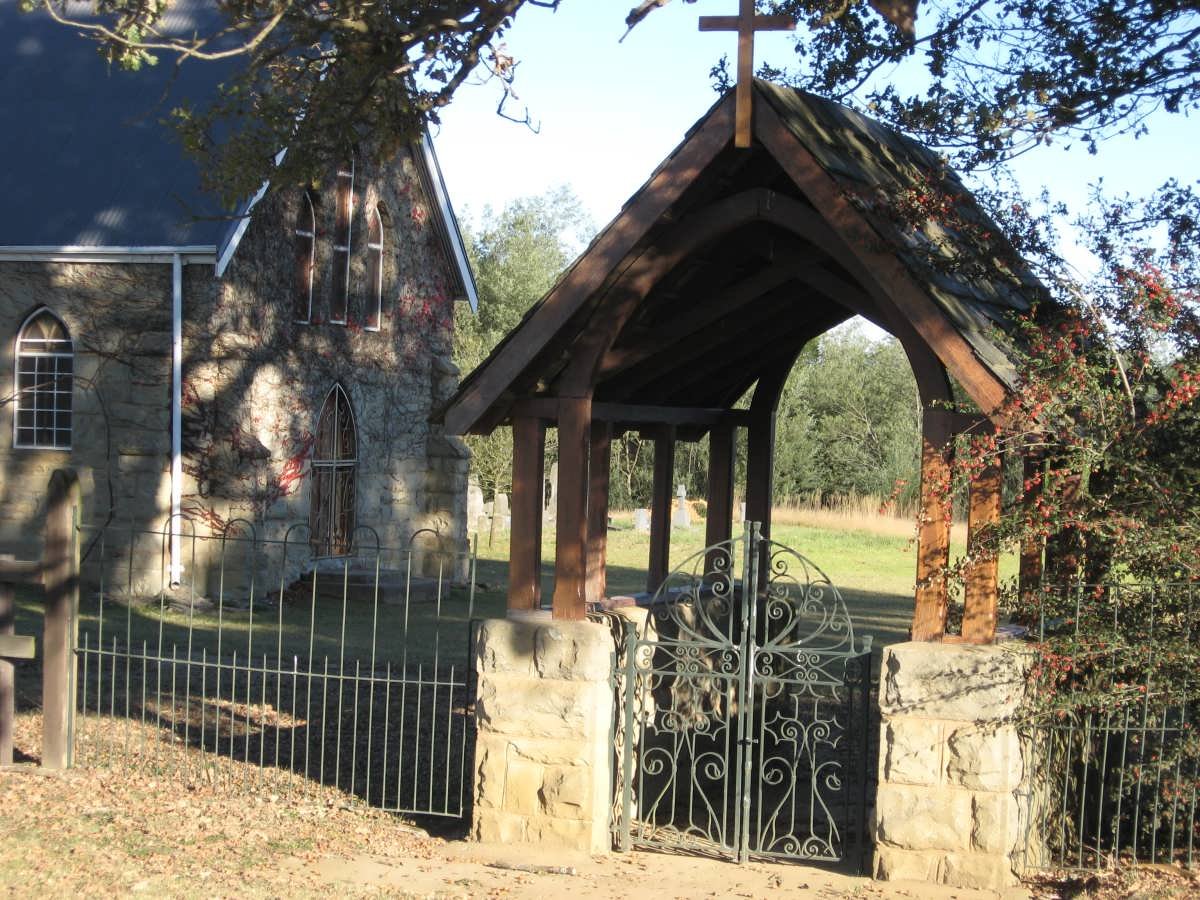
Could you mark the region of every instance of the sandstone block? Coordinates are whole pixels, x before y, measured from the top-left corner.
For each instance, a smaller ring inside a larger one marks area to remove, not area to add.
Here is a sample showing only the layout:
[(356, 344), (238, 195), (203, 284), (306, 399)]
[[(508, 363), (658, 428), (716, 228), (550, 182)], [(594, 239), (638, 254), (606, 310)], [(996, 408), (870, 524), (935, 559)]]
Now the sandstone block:
[(971, 842), (973, 849), (982, 852), (1005, 856), (1017, 847), (1019, 836), (1019, 805), (1017, 799), (1010, 793), (976, 794), (973, 799), (973, 820)]
[(497, 619), (487, 619), (480, 625), (476, 645), (476, 670), (482, 673), (489, 672), (533, 675), (535, 629), (523, 623)]
[(965, 849), (968, 845), (972, 822), (972, 798), (969, 792), (923, 787), (879, 784), (876, 798), (876, 836), (877, 842), (914, 850), (948, 850)]
[(474, 817), (473, 835), (475, 840), (490, 843), (521, 843), (527, 841), (527, 821), (525, 817), (503, 812), (486, 810), (477, 810)]
[(991, 729), (967, 726), (953, 731), (947, 742), (947, 776), (951, 783), (978, 791), (1012, 791), (1021, 784), (1023, 769), (1019, 738), (1014, 727)]
[(880, 845), (875, 849), (873, 877), (878, 880), (889, 881), (906, 880), (927, 882), (936, 881), (938, 869), (943, 854), (933, 851), (909, 850)]
[(612, 668), (613, 639), (605, 626), (589, 622), (558, 622), (536, 629), (534, 666), (542, 678), (607, 682)]
[(480, 678), (476, 708), (477, 722), (481, 730), (523, 737), (589, 740), (595, 731), (594, 717), (590, 712), (598, 705), (605, 709), (604, 704), (611, 702), (611, 692), (606, 684), (588, 682), (536, 681), (522, 676), (493, 673)]
[(941, 781), (943, 744), (945, 727), (943, 723), (919, 718), (899, 716), (883, 725), (884, 736), (883, 781), (894, 783), (920, 785), (936, 785)]
[(883, 715), (910, 715), (966, 721), (999, 721), (1015, 713), (1024, 695), (1026, 675), (1031, 659), (1029, 653), (1003, 645), (978, 645), (911, 642), (889, 646), (884, 650), (880, 704)]
[(946, 854), (941, 875), (941, 882), (955, 887), (998, 891), (1016, 884), (1017, 879), (1013, 872), (1007, 857), (990, 854), (952, 854)]
[(568, 819), (585, 819), (591, 806), (591, 782), (592, 774), (590, 769), (582, 767), (556, 767), (546, 769), (540, 793), (542, 810), (550, 817)]
[(545, 776), (544, 767), (528, 760), (509, 756), (505, 774), (503, 808), (507, 812), (530, 816), (540, 813), (541, 791)]
[(592, 853), (605, 851), (608, 838), (605, 835), (599, 846), (590, 822), (571, 819), (562, 819), (543, 816), (529, 821), (525, 840), (544, 848), (587, 852)]

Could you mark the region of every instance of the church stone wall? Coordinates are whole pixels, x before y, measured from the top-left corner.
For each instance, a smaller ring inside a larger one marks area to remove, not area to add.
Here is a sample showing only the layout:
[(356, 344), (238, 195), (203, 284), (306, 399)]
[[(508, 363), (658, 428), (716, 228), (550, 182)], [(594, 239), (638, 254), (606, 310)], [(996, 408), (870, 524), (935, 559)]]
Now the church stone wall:
[[(434, 225), (436, 209), (424, 195), (414, 162), (405, 150), (384, 170), (358, 161), (352, 230), (349, 322), (342, 326), (327, 322), (333, 270), (334, 181), (314, 186), (317, 204), (315, 284), (311, 325), (293, 322), (295, 222), (304, 195), (297, 189), (269, 197), (256, 208), (233, 261), (219, 281), (208, 264), (184, 267), (183, 510), (201, 538), (242, 519), (236, 533), (275, 538), (309, 517), (309, 468), (318, 416), (331, 387), (340, 383), (354, 407), (358, 435), (357, 524), (374, 530), (384, 547), (404, 547), (417, 529), (431, 528), (457, 549), (466, 541), (466, 446), (428, 423), (432, 408), (454, 392), (459, 374), (451, 362), (454, 280)], [(50, 471), (63, 464), (78, 467), (84, 486), (85, 518), (99, 522), (113, 509), (117, 523), (159, 529), (169, 514), (171, 271), (170, 265), (4, 264), (0, 282), (0, 321), (12, 323), (3, 354), (11, 386), (15, 330), (28, 312), (44, 303), (65, 320), (77, 345), (74, 448), (71, 452), (12, 450), (12, 404), (3, 408), (0, 552), (28, 553), (40, 524), (40, 503)], [(378, 206), (385, 211), (383, 319), (379, 331), (365, 330), (367, 211)], [(217, 589), (216, 542), (201, 542), (194, 561), (185, 547), (184, 560), (203, 592)], [(140, 548), (132, 593), (156, 592), (161, 581), (161, 546)], [(299, 530), (292, 536), (306, 549), (307, 531)]]
[[(169, 513), (171, 268), (163, 265), (16, 262), (0, 264), (0, 322), (5, 333), (0, 343), (0, 395), (5, 400), (0, 406), (0, 551), (26, 557), (39, 555), (46, 484), (55, 468), (72, 465), (79, 472), (87, 524), (104, 522), (111, 514), (126, 525), (134, 516), (137, 527), (160, 527)], [(68, 450), (14, 449), (13, 440), (16, 335), (28, 315), (44, 305), (65, 322), (75, 345), (72, 448)]]

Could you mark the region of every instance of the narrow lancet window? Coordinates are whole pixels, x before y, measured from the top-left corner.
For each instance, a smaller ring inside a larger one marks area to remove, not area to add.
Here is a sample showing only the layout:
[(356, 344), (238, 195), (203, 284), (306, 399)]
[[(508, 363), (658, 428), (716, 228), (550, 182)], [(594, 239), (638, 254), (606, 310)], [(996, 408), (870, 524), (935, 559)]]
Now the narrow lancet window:
[(338, 324), (346, 324), (348, 307), (353, 206), (354, 166), (352, 162), (337, 171), (336, 188), (336, 200), (330, 308), (330, 322)]
[(377, 207), (371, 210), (368, 221), (367, 266), (367, 276), (368, 280), (365, 301), (365, 327), (369, 330), (377, 330), (381, 327), (384, 269), (383, 243), (384, 227), (383, 217), (380, 209)]
[(295, 228), (295, 285), (293, 297), (293, 317), (296, 322), (307, 323), (311, 322), (315, 263), (315, 210), (311, 194), (306, 190), (302, 197)]

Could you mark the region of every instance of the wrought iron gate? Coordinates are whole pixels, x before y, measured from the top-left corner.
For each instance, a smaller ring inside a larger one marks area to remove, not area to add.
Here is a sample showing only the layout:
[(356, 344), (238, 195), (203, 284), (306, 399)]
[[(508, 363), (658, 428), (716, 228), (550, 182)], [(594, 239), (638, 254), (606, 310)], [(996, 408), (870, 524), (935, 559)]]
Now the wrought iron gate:
[(619, 845), (668, 848), (747, 860), (751, 857), (839, 861), (863, 850), (871, 638), (857, 640), (841, 594), (811, 562), (789, 549), (762, 537), (755, 522), (738, 538), (708, 548), (685, 562), (660, 587), (641, 621), (627, 619), (620, 672), (617, 738), (620, 788), (617, 813)]

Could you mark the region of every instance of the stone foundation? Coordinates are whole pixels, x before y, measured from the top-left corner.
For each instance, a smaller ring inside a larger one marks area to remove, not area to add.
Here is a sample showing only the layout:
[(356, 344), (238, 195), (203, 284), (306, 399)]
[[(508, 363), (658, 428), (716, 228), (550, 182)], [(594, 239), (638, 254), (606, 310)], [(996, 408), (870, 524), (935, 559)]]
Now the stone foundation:
[(876, 847), (874, 873), (879, 880), (922, 880), (966, 888), (1000, 889), (1017, 884), (1015, 865), (1021, 846), (1023, 824), (1027, 819), (1028, 792), (1020, 739), (1011, 721), (1023, 696), (1030, 657), (1015, 647), (907, 642), (884, 649), (880, 682), (881, 738), (874, 829)]
[(488, 620), (481, 625), (476, 647), (477, 693), (476, 785), (473, 838), (487, 842), (521, 843), (593, 853), (605, 853), (612, 847), (608, 820), (611, 797), (611, 777), (613, 692), (610, 679), (614, 643), (607, 627), (589, 622), (564, 622), (533, 616), (523, 620)]

